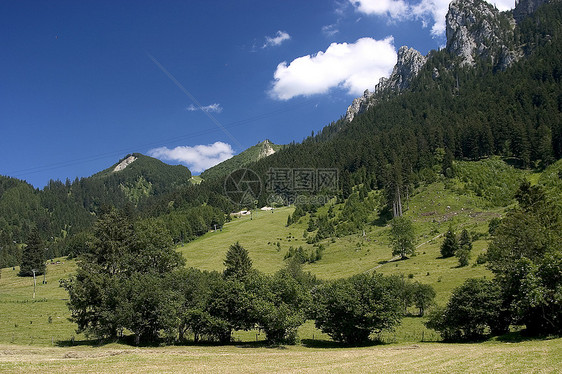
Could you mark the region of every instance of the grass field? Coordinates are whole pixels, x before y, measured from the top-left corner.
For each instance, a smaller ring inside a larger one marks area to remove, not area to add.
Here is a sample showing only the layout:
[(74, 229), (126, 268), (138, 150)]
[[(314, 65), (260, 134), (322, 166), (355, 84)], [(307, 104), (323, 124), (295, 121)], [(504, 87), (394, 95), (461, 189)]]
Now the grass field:
[(272, 348), (257, 347), (250, 345), (238, 345), (214, 347), (202, 347), (198, 346), (178, 347), (136, 348), (114, 344), (95, 348), (90, 347), (38, 348), (26, 346), (0, 345), (0, 372), (15, 373), (89, 373), (103, 372), (120, 373), (146, 372), (157, 373), (197, 372), (231, 373), (284, 372), (338, 373), (391, 372), (395, 373), (450, 372), (506, 373), (558, 373), (562, 363), (562, 339), (540, 341), (529, 341), (512, 344), (501, 342), (491, 342), (476, 344), (453, 344), (431, 343), (388, 345), (354, 348), (310, 348), (303, 346)]
[[(368, 226), (365, 237), (360, 233), (321, 242), (326, 248), (322, 260), (315, 263), (305, 265), (304, 269), (311, 272), (322, 279), (332, 279), (350, 276), (362, 272), (375, 271), (387, 274), (403, 274), (423, 283), (430, 284), (435, 288), (438, 294), (437, 302), (443, 302), (448, 298), (451, 291), (469, 277), (492, 276), (483, 265), (458, 268), (456, 258), (441, 259), (439, 250), (442, 238), (438, 236), (446, 232), (450, 225), (455, 226), (458, 234), (464, 227), (471, 232), (483, 234), (487, 233), (489, 220), (500, 215), (504, 209), (482, 209), (480, 198), (457, 194), (445, 188), (442, 183), (436, 183), (422, 188), (410, 200), (407, 215), (413, 219), (418, 237), (417, 255), (405, 261), (386, 262), (392, 258), (388, 235), (388, 227)], [(225, 225), (223, 231), (211, 232), (179, 249), (187, 261), (187, 265), (202, 269), (222, 271), (226, 251), (231, 244), (238, 241), (248, 250), (255, 268), (266, 273), (272, 273), (284, 266), (283, 258), (290, 246), (309, 249), (313, 246), (306, 243), (303, 234), (307, 226), (306, 219), (302, 219), (296, 224), (286, 227), (287, 218), (294, 208), (286, 207), (269, 212), (259, 211), (251, 218), (247, 216), (240, 217)], [(474, 264), (476, 258), (487, 246), (487, 241), (484, 239), (474, 242), (471, 264)]]

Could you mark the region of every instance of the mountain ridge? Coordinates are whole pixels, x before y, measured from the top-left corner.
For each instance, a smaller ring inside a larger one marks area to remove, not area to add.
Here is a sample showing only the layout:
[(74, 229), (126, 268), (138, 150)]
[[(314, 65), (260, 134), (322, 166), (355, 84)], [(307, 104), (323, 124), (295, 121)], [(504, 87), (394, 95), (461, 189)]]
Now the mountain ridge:
[[(457, 58), (456, 65), (473, 67), (480, 61), (491, 59), (493, 65), (501, 70), (505, 70), (524, 55), (521, 45), (516, 45), (514, 32), (515, 26), (537, 10), (542, 4), (560, 1), (558, 0), (524, 0), (518, 1), (513, 11), (501, 12), (494, 6), (482, 0), (453, 0), (449, 5), (449, 9), (446, 16), (446, 51)], [(369, 108), (385, 94), (389, 92), (400, 93), (409, 87), (411, 82), (418, 74), (428, 59), (435, 51), (431, 51), (425, 56), (413, 48), (402, 46), (399, 50), (397, 56), (397, 62), (390, 76), (381, 78), (372, 91), (366, 90), (363, 95), (355, 99), (346, 111), (345, 118), (349, 123), (355, 116), (364, 112)], [(444, 72), (434, 69), (433, 78), (437, 78)]]

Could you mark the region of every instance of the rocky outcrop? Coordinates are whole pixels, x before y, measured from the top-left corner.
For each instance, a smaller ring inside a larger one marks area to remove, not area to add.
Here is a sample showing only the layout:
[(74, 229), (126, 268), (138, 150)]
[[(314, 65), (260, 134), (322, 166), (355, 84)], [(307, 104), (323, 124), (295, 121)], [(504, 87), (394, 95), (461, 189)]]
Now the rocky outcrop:
[(124, 159), (114, 168), (113, 172), (116, 172), (124, 170), (124, 169), (138, 159), (134, 156), (133, 155), (129, 155)]
[(258, 160), (269, 156), (275, 153), (276, 152), (273, 148), (269, 140), (267, 139), (260, 143), (261, 148), (258, 155)]
[(509, 13), (501, 13), (493, 6), (482, 0), (455, 0), (450, 3), (446, 19), (447, 52), (460, 58), (460, 64), (473, 66), (480, 59), (490, 60), (493, 65), (505, 69), (520, 57), (520, 53), (513, 48), (515, 22)]
[[(490, 64), (496, 69), (504, 70), (520, 59), (523, 55), (521, 48), (515, 45), (514, 31), (516, 24), (536, 10), (542, 4), (561, 0), (519, 0), (513, 12), (501, 12), (494, 6), (483, 0), (453, 0), (450, 4), (446, 19), (446, 34), (447, 42), (446, 49), (449, 54), (457, 57), (450, 63), (462, 66), (473, 66), (480, 61)], [(415, 50), (404, 46), (398, 52), (397, 62), (389, 78), (381, 78), (372, 91), (366, 90), (362, 96), (353, 100), (352, 104), (348, 107), (345, 119), (350, 122), (357, 115), (365, 111), (380, 99), (383, 92), (400, 92), (408, 88), (413, 80), (419, 73), (427, 61), (427, 57)], [(434, 80), (439, 78), (442, 72), (434, 68), (432, 74)]]
[(350, 121), (357, 115), (367, 110), (369, 106), (369, 100), (372, 95), (368, 89), (364, 91), (363, 96), (354, 99), (351, 104), (347, 109), (345, 120)]
[(393, 71), (389, 78), (381, 78), (375, 87), (373, 93), (369, 90), (365, 90), (363, 96), (356, 98), (348, 108), (346, 114), (346, 120), (351, 121), (357, 115), (367, 110), (375, 101), (376, 94), (386, 90), (391, 90), (396, 92), (400, 92), (409, 87), (412, 80), (419, 72), (428, 59), (418, 51), (403, 45), (398, 52), (396, 65), (394, 66)]
[(397, 62), (389, 79), (385, 83), (386, 86), (396, 91), (401, 91), (408, 88), (413, 78), (416, 77), (421, 69), (425, 64), (427, 60), (427, 57), (423, 56), (420, 52), (412, 48), (408, 48), (407, 46), (403, 46), (398, 50)]

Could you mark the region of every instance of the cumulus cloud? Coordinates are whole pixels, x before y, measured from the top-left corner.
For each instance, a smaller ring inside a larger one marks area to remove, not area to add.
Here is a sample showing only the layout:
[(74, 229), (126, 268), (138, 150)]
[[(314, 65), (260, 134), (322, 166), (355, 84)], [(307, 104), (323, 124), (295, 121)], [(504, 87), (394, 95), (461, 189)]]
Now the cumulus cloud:
[(281, 45), (284, 41), (291, 39), (291, 36), (286, 32), (279, 30), (274, 37), (270, 37), (266, 36), (266, 41), (262, 48), (277, 46)]
[(387, 15), (393, 18), (402, 18), (408, 16), (408, 9), (409, 7), (404, 0), (349, 0), (359, 12), (366, 14), (375, 15)]
[[(370, 15), (387, 16), (391, 20), (421, 19), (425, 27), (431, 25), (431, 33), (435, 36), (443, 36), (445, 32), (445, 17), (447, 13), (450, 0), (421, 0), (414, 3), (407, 2), (403, 0), (348, 0), (355, 8), (358, 12)], [(515, 0), (488, 0), (489, 3), (494, 5), (501, 11), (512, 9), (515, 5)]]
[(149, 150), (148, 154), (152, 157), (167, 161), (175, 161), (187, 165), (192, 172), (199, 173), (230, 158), (234, 155), (234, 151), (229, 144), (221, 142), (217, 142), (207, 145), (197, 145), (192, 147), (188, 146), (180, 146), (170, 149), (166, 147), (161, 147)]
[(271, 97), (281, 100), (287, 100), (300, 95), (309, 95), (325, 93), (336, 87), (347, 89), (350, 94), (357, 95), (362, 93), (366, 88), (373, 87), (381, 78), (389, 75), (396, 62), (397, 58), (392, 36), (382, 40), (377, 40), (370, 38), (362, 38), (353, 43), (332, 43), (325, 52), (321, 51), (314, 55), (308, 55), (295, 59), (291, 63), (283, 62), (278, 65), (274, 75), (273, 86), (269, 93)]
[(188, 111), (196, 111), (200, 110), (206, 112), (213, 112), (218, 113), (222, 112), (223, 109), (221, 105), (217, 103), (216, 103), (205, 106), (199, 107), (195, 106), (192, 104), (188, 107), (187, 108)]

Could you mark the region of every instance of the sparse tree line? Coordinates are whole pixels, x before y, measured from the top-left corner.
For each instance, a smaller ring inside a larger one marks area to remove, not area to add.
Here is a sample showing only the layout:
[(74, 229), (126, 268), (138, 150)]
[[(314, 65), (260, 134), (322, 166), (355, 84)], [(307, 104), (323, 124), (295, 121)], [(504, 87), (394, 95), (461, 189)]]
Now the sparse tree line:
[[(525, 332), (530, 335), (562, 335), (562, 216), (560, 207), (554, 199), (557, 195), (550, 196), (545, 188), (539, 185), (531, 186), (528, 182), (524, 182), (517, 193), (518, 206), (509, 211), (501, 221), (493, 220), (489, 229), (493, 236), (486, 255), (488, 266), (494, 274), (494, 279), (468, 279), (463, 285), (456, 289), (445, 307), (433, 310), (426, 325), (440, 332), (445, 340), (478, 340), (490, 335), (500, 335), (508, 332), (513, 325), (525, 326)], [(442, 247), (446, 255), (451, 255), (450, 249), (456, 247), (457, 252), (468, 244), (463, 244), (463, 234), (458, 244), (450, 229)]]
[(367, 342), (374, 333), (394, 328), (411, 305), (415, 306), (421, 315), (432, 304), (435, 293), (430, 286), (414, 283), (397, 276), (388, 277), (378, 274), (363, 274), (330, 282), (323, 282), (303, 271), (298, 258), (289, 259), (285, 267), (272, 275), (266, 275), (254, 269), (247, 251), (238, 243), (231, 245), (224, 261), (225, 269), (222, 273), (202, 271), (185, 267), (183, 257), (173, 249), (172, 242), (166, 228), (156, 220), (131, 221), (116, 210), (108, 211), (97, 223), (89, 250), (78, 257), (77, 274), (60, 282), (69, 293), (69, 306), (72, 321), (78, 324), (78, 332), (84, 332), (92, 337), (112, 339), (133, 333), (136, 343), (162, 340), (170, 342), (183, 341), (189, 336), (195, 341), (205, 340), (226, 343), (232, 340), (232, 331), (259, 328), (271, 344), (295, 342), (297, 329), (308, 319), (314, 319), (317, 327), (337, 341), (353, 344)]

